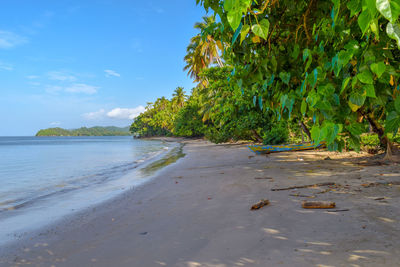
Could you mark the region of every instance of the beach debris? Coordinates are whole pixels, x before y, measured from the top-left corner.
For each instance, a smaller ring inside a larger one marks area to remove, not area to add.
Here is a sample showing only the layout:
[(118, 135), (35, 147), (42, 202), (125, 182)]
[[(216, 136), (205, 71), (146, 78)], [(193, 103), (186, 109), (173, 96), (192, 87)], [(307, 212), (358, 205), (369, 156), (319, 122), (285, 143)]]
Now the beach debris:
[(328, 155), (325, 159), (324, 157), (324, 160), (332, 160)]
[(253, 158), (255, 156), (248, 156), (249, 159)]
[(290, 194), (290, 196), (298, 197), (311, 198), (315, 198), (315, 196), (313, 195), (308, 195), (294, 194)]
[(144, 232), (140, 233), (140, 235), (147, 235), (149, 233), (147, 232)]
[(390, 181), (388, 182), (383, 182), (367, 183), (361, 184), (361, 186), (363, 186), (365, 188), (377, 186), (387, 186), (400, 185), (400, 181)]
[(272, 191), (278, 191), (289, 190), (298, 189), (314, 187), (327, 186), (336, 186), (336, 184), (332, 182), (326, 182), (324, 183), (320, 183), (308, 185), (296, 186), (289, 187), (283, 188), (274, 188), (270, 190)]
[(210, 197), (206, 198), (209, 200), (212, 200), (212, 198)]
[(349, 211), (349, 209), (338, 209), (334, 210), (327, 210), (327, 212), (342, 212)]
[(302, 203), (302, 207), (306, 209), (331, 209), (336, 207), (336, 206), (335, 202), (323, 201), (303, 201)]
[(260, 180), (271, 180), (274, 178), (270, 177), (256, 177), (253, 179)]
[(386, 198), (384, 197), (381, 197), (373, 199), (379, 201), (380, 200), (384, 200)]
[(257, 210), (261, 208), (270, 204), (270, 201), (268, 200), (262, 199), (262, 200), (253, 205), (252, 204), (251, 210)]

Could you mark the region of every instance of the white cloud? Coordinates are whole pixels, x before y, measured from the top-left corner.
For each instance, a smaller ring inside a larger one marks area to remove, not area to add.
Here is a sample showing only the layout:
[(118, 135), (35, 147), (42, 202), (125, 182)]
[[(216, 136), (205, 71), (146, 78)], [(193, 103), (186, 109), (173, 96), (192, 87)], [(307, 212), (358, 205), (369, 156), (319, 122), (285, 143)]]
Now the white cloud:
[(110, 77), (112, 76), (116, 77), (120, 77), (121, 75), (115, 71), (113, 70), (104, 70), (106, 77)]
[(52, 72), (48, 72), (47, 75), (50, 80), (63, 81), (67, 81), (71, 82), (76, 81), (76, 77), (70, 74), (64, 72), (56, 71), (50, 71)]
[(15, 46), (23, 44), (27, 42), (27, 39), (12, 32), (0, 30), (0, 49), (7, 49), (15, 47)]
[(100, 109), (99, 111), (92, 112), (83, 114), (82, 116), (86, 119), (91, 120), (96, 120), (104, 118), (104, 116), (106, 112), (104, 109)]
[(40, 77), (36, 75), (29, 75), (27, 76), (26, 77), (26, 78), (31, 80), (33, 79), (37, 79)]
[(57, 126), (61, 125), (61, 122), (51, 122), (50, 125), (53, 126)]
[(135, 108), (116, 108), (107, 113), (107, 115), (109, 118), (120, 119), (133, 119), (137, 117), (141, 113), (145, 111), (145, 109), (143, 106), (139, 106)]
[(0, 61), (0, 70), (12, 71), (14, 69), (12, 65), (5, 63), (4, 63)]
[(65, 90), (66, 92), (75, 93), (95, 94), (99, 88), (99, 87), (94, 86), (85, 84), (73, 84), (70, 86), (65, 88)]
[(145, 111), (145, 109), (143, 106), (139, 106), (135, 108), (115, 108), (107, 112), (105, 109), (101, 109), (97, 111), (93, 112), (86, 113), (82, 115), (85, 119), (90, 120), (97, 120), (108, 119), (127, 120), (131, 120), (137, 117), (141, 113)]

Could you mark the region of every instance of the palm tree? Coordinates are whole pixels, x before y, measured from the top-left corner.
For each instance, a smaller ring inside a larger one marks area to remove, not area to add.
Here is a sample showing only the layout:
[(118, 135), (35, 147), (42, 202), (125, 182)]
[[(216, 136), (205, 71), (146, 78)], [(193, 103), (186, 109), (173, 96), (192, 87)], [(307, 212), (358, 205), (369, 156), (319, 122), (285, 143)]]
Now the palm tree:
[(192, 78), (197, 82), (200, 81), (199, 74), (202, 70), (210, 65), (215, 63), (222, 68), (223, 63), (221, 58), (219, 54), (222, 49), (222, 44), (220, 41), (216, 41), (211, 34), (204, 35), (205, 30), (211, 27), (216, 24), (214, 15), (209, 17), (203, 17), (203, 22), (199, 22), (195, 24), (194, 28), (199, 30), (201, 32), (195, 36), (191, 38), (190, 43), (187, 48), (187, 53), (183, 60), (187, 63), (186, 64), (183, 70), (188, 71), (188, 75)]
[(173, 95), (172, 101), (173, 109), (177, 110), (183, 107), (187, 98), (188, 97), (184, 94), (187, 92), (185, 92), (183, 87), (177, 87), (174, 92)]

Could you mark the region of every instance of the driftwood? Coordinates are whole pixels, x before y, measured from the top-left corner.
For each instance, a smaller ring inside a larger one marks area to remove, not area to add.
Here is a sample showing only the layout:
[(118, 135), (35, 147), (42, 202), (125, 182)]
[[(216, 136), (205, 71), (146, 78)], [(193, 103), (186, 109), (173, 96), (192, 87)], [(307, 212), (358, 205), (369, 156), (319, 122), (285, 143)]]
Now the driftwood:
[(270, 177), (256, 177), (253, 179), (260, 180), (271, 180), (274, 178)]
[(335, 202), (321, 201), (303, 201), (302, 203), (302, 207), (306, 209), (331, 209), (336, 207), (336, 206)]
[(331, 186), (336, 185), (335, 183), (331, 182), (327, 182), (325, 183), (320, 183), (309, 185), (297, 186), (282, 188), (274, 188), (270, 190), (275, 191), (280, 191), (287, 190), (298, 189), (314, 187), (325, 186)]
[(253, 205), (252, 204), (251, 210), (257, 210), (261, 208), (270, 204), (269, 200), (266, 200), (262, 199), (261, 201)]
[(349, 211), (349, 209), (339, 209), (335, 210), (329, 210), (326, 212), (342, 212)]

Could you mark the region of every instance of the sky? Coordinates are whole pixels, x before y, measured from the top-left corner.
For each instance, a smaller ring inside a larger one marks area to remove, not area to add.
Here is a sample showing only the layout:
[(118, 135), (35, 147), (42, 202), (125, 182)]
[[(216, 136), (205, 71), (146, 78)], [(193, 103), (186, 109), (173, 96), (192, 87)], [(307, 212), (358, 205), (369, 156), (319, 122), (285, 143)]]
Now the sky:
[(144, 110), (147, 102), (152, 102), (157, 98), (163, 96), (170, 98), (175, 88), (182, 85), (189, 94), (194, 84), (183, 70), (184, 64), (183, 60), (190, 38), (198, 33), (192, 26), (205, 15), (205, 11), (192, 0), (148, 0), (144, 1), (132, 0), (65, 0), (61, 1), (47, 0), (2, 0), (0, 12), (0, 136), (31, 136), (41, 129), (53, 127), (60, 127), (68, 129), (96, 126), (129, 126), (134, 117)]

